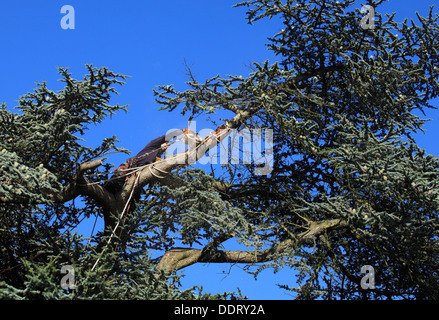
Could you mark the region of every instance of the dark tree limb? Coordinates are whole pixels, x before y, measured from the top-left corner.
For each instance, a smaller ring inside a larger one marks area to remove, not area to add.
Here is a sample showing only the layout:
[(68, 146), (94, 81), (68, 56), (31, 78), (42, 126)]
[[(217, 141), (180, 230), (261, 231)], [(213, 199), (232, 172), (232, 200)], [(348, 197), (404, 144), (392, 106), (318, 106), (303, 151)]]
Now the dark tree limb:
[(215, 239), (203, 249), (183, 248), (173, 248), (167, 251), (161, 259), (158, 266), (159, 269), (164, 271), (167, 275), (196, 263), (200, 262), (221, 263), (244, 263), (249, 264), (260, 263), (270, 261), (273, 254), (282, 253), (289, 248), (293, 248), (308, 240), (318, 236), (330, 230), (341, 228), (345, 228), (349, 225), (346, 221), (338, 219), (315, 222), (311, 222), (308, 230), (299, 234), (295, 239), (287, 239), (270, 248), (258, 251), (239, 251), (217, 250), (219, 243), (229, 239), (231, 235), (225, 236), (221, 239)]

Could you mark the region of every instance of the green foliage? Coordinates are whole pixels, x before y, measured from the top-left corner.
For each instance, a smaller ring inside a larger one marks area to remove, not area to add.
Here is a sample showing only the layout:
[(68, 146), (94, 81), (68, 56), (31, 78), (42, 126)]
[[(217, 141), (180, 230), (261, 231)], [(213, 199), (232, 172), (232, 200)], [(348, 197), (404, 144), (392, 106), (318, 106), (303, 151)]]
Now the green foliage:
[(54, 92), (48, 89), (45, 83), (39, 83), (37, 89), (21, 97), (17, 109), (21, 112), (15, 113), (7, 110), (6, 106), (2, 105), (0, 112), (1, 127), (0, 132), (2, 139), (0, 143), (2, 169), (9, 180), (4, 183), (11, 185), (11, 191), (3, 190), (0, 196), (8, 196), (8, 192), (18, 191), (32, 193), (38, 198), (41, 193), (41, 188), (58, 188), (70, 179), (78, 164), (100, 157), (110, 150), (123, 151), (114, 147), (115, 137), (105, 139), (100, 147), (93, 149), (84, 146), (80, 143), (81, 137), (89, 124), (99, 124), (106, 116), (114, 114), (117, 110), (125, 110), (127, 106), (109, 105), (110, 94), (115, 92), (114, 84), (122, 84), (126, 76), (114, 73), (105, 68), (97, 68), (87, 65), (89, 73), (80, 81), (72, 78), (67, 69), (59, 68), (59, 72), (66, 87), (58, 92)]
[[(202, 293), (202, 289), (194, 287), (183, 291), (179, 289), (179, 276), (174, 275), (167, 277), (155, 268), (156, 264), (140, 250), (136, 246), (140, 243), (131, 242), (121, 251), (108, 251), (104, 254), (96, 252), (94, 246), (86, 247), (84, 240), (76, 234), (66, 234), (58, 239), (55, 243), (42, 243), (38, 244), (40, 255), (30, 260), (23, 259), (21, 267), (26, 279), (21, 287), (15, 287), (4, 281), (0, 281), (0, 299), (54, 299), (65, 300), (102, 299), (129, 300), (146, 299), (150, 300), (163, 299), (182, 299), (186, 300), (205, 299), (223, 299), (231, 296), (230, 294), (214, 295)], [(61, 283), (65, 274), (61, 273), (61, 268), (68, 265), (74, 269), (74, 277), (72, 281), (74, 288), (62, 289)], [(93, 271), (92, 267), (99, 257), (99, 265)], [(94, 239), (99, 242), (106, 239)]]
[[(160, 222), (150, 209), (151, 205), (138, 204), (138, 213), (127, 220), (122, 230), (129, 235), (129, 239), (118, 237), (108, 244), (109, 233), (98, 232), (87, 246), (87, 240), (72, 232), (84, 218), (98, 218), (102, 211), (91, 198), (84, 198), (79, 206), (73, 201), (61, 204), (52, 202), (45, 197), (47, 193), (60, 191), (72, 178), (81, 163), (100, 158), (111, 152), (128, 152), (115, 146), (116, 137), (106, 138), (99, 147), (93, 149), (82, 145), (81, 136), (90, 124), (98, 124), (119, 110), (126, 110), (126, 106), (110, 105), (110, 95), (115, 92), (114, 84), (121, 85), (126, 77), (103, 68), (97, 68), (87, 65), (88, 74), (81, 80), (73, 79), (67, 69), (59, 68), (65, 88), (55, 93), (47, 88), (46, 83), (38, 84), (38, 88), (19, 99), (18, 113), (10, 112), (4, 104), (0, 109), (0, 133), (2, 137), (0, 144), (0, 236), (1, 249), (0, 262), (0, 298), (9, 299), (226, 299), (234, 296), (228, 293), (213, 295), (203, 293), (201, 288), (196, 287), (180, 291), (179, 276), (166, 274), (157, 269), (157, 260), (151, 258), (148, 250), (159, 249), (153, 241), (149, 241), (148, 233), (152, 233)], [(75, 274), (75, 289), (64, 289), (60, 286), (63, 275), (60, 268), (68, 265), (73, 267)]]
[(1, 280), (21, 288), (25, 281), (25, 273), (20, 265), (25, 265), (24, 261), (40, 255), (34, 241), (52, 241), (60, 235), (61, 230), (75, 227), (81, 214), (90, 215), (96, 211), (91, 204), (79, 210), (73, 203), (53, 204), (44, 196), (48, 193), (58, 191), (70, 181), (80, 163), (99, 157), (112, 150), (121, 150), (114, 146), (116, 137), (105, 139), (100, 147), (93, 149), (82, 146), (79, 135), (83, 134), (89, 124), (99, 124), (106, 116), (126, 107), (108, 105), (110, 93), (115, 92), (113, 84), (121, 84), (125, 76), (116, 74), (105, 68), (97, 68), (87, 65), (89, 73), (82, 81), (73, 79), (66, 69), (60, 68), (59, 72), (67, 86), (58, 92), (50, 91), (44, 83), (38, 84), (38, 89), (19, 98), (18, 113), (10, 112), (4, 104), (0, 109), (0, 134), (2, 138), (0, 142), (0, 200), (8, 202), (0, 204), (0, 239), (2, 250), (0, 262)]
[[(168, 187), (151, 184), (123, 225), (124, 235), (109, 247), (105, 233), (96, 234), (90, 247), (78, 236), (70, 233), (82, 217), (99, 217), (101, 210), (92, 199), (86, 198), (82, 209), (73, 203), (55, 204), (44, 199), (44, 193), (59, 189), (69, 182), (79, 163), (100, 157), (113, 150), (126, 151), (115, 146), (116, 137), (107, 138), (99, 148), (91, 149), (81, 145), (79, 137), (90, 124), (95, 124), (124, 107), (109, 105), (110, 95), (125, 77), (103, 68), (98, 69), (87, 66), (90, 74), (80, 81), (73, 79), (66, 69), (59, 69), (66, 87), (55, 94), (44, 85), (20, 99), (19, 113), (11, 113), (4, 105), (0, 110), (0, 173), (0, 240), (1, 250), (0, 269), (1, 293), (4, 298), (79, 299), (184, 299), (231, 298), (234, 294), (212, 295), (179, 290), (178, 276), (165, 276), (157, 267), (161, 254), (178, 243), (204, 246), (234, 236), (251, 251), (286, 246), (281, 250), (273, 250), (264, 263), (246, 265), (245, 269), (256, 276), (265, 269), (293, 268), (298, 285), (281, 284), (282, 288), (294, 292), (296, 299), (438, 299), (439, 160), (418, 146), (412, 135), (421, 131), (425, 120), (418, 116), (439, 94), (438, 16), (418, 17), (420, 24), (394, 21), (394, 15), (383, 16), (380, 10), (382, 1), (371, 1), (377, 17), (375, 29), (362, 30), (360, 5), (353, 1), (316, 0), (284, 1), (253, 0), (237, 4), (247, 8), (248, 23), (268, 18), (281, 23), (281, 30), (270, 38), (267, 47), (277, 55), (277, 62), (254, 62), (249, 76), (217, 76), (199, 83), (190, 73), (188, 89), (181, 92), (172, 86), (163, 85), (154, 91), (162, 110), (179, 111), (192, 117), (206, 115), (213, 121), (216, 112), (246, 110), (253, 115), (240, 125), (248, 129), (269, 128), (274, 130), (274, 170), (267, 176), (255, 176), (252, 165), (227, 165), (209, 172), (185, 167), (167, 178), (174, 182)], [(61, 265), (73, 265), (78, 286), (72, 290), (63, 290), (59, 285)], [(362, 290), (360, 269), (365, 265), (375, 266), (377, 280), (375, 290)], [(324, 229), (325, 224), (339, 220), (344, 224)], [(20, 202), (22, 195), (40, 205)]]
[(220, 195), (215, 187), (216, 181), (211, 175), (207, 175), (203, 170), (195, 169), (188, 170), (184, 169), (174, 179), (181, 180), (181, 187), (175, 188), (163, 187), (158, 194), (158, 201), (160, 201), (160, 213), (165, 216), (167, 221), (173, 221), (166, 226), (174, 231), (178, 231), (179, 235), (175, 240), (181, 241), (183, 244), (203, 243), (207, 240), (210, 241), (224, 234), (234, 236), (243, 243), (250, 246), (257, 246), (257, 242), (255, 239), (255, 232), (258, 228), (250, 223), (246, 218), (243, 211), (225, 199)]
[[(376, 16), (374, 29), (361, 29), (361, 5), (354, 1), (317, 1), (313, 0), (287, 1), (254, 0), (236, 4), (248, 8), (247, 19), (250, 24), (266, 18), (282, 22), (281, 30), (269, 40), (267, 47), (275, 53), (278, 60), (274, 63), (254, 63), (249, 77), (234, 76), (224, 77), (217, 76), (200, 83), (191, 77), (188, 90), (180, 92), (171, 86), (161, 86), (156, 90), (157, 100), (164, 109), (175, 110), (181, 105), (181, 112), (197, 116), (224, 109), (234, 111), (241, 109), (251, 112), (253, 116), (241, 126), (251, 129), (263, 127), (274, 129), (274, 169), (268, 177), (254, 176), (249, 166), (238, 166), (221, 175), (221, 179), (234, 185), (224, 197), (257, 229), (257, 238), (268, 246), (290, 239), (311, 228), (314, 222), (341, 219), (348, 222), (349, 227), (330, 230), (306, 243), (272, 256), (273, 261), (257, 267), (255, 274), (267, 267), (275, 269), (290, 266), (298, 271), (299, 287), (281, 286), (295, 292), (298, 299), (416, 298), (421, 299), (438, 298), (438, 187), (438, 160), (417, 146), (413, 133), (421, 132), (425, 120), (416, 115), (431, 107), (431, 100), (439, 96), (438, 15), (434, 15), (432, 7), (427, 18), (417, 16), (420, 24), (394, 21), (394, 14), (383, 16), (380, 5), (383, 1), (371, 1)], [(362, 265), (375, 265), (378, 279), (376, 290), (368, 291), (360, 288)]]

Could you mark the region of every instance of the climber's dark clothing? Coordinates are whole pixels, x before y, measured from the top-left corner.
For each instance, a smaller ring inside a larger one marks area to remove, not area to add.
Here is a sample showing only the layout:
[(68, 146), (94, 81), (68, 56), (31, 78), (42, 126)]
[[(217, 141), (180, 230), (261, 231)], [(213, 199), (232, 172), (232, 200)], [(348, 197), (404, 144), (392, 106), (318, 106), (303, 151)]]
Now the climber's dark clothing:
[(171, 140), (175, 137), (184, 132), (184, 130), (179, 129), (172, 132), (152, 140), (135, 156), (122, 163), (119, 167), (115, 169), (115, 172), (111, 178), (104, 185), (105, 188), (113, 193), (114, 193), (122, 189), (126, 179), (130, 172), (125, 170), (135, 167), (140, 167), (152, 163), (156, 161), (156, 157), (160, 157), (165, 151), (167, 147), (162, 147), (163, 144)]
[(128, 159), (130, 167), (135, 166), (143, 166), (155, 162), (156, 157), (160, 157), (166, 150), (160, 147), (166, 142), (165, 135), (162, 136), (157, 138), (149, 142), (135, 157)]

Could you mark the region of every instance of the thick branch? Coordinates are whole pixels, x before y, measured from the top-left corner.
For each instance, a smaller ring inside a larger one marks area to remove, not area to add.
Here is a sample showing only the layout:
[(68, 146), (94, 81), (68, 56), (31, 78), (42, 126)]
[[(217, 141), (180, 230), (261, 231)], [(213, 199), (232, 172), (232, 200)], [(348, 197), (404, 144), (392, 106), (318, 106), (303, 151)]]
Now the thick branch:
[(253, 252), (249, 251), (237, 251), (217, 250), (217, 245), (213, 247), (210, 243), (203, 249), (181, 248), (173, 248), (166, 252), (159, 263), (159, 269), (164, 270), (166, 274), (170, 274), (174, 271), (182, 269), (198, 262), (223, 263), (258, 263), (270, 261), (272, 255), (276, 253), (282, 253), (287, 249), (296, 246), (305, 241), (320, 235), (330, 229), (343, 228), (348, 226), (347, 222), (339, 219), (327, 220), (319, 222), (312, 222), (308, 231), (299, 234), (296, 239), (287, 239), (268, 249)]
[[(148, 184), (154, 182), (159, 181), (165, 184), (174, 184), (170, 179), (166, 179), (166, 174), (179, 167), (186, 166), (194, 163), (205, 155), (207, 151), (217, 146), (217, 144), (229, 134), (223, 134), (217, 138), (216, 137), (211, 139), (207, 138), (199, 145), (184, 152), (178, 154), (173, 157), (169, 157), (159, 162), (147, 167), (140, 172), (140, 176), (137, 183), (135, 192), (143, 188)], [(228, 121), (227, 122), (227, 129), (233, 129), (238, 127), (247, 119), (251, 116), (250, 112), (236, 108), (234, 111), (237, 115)], [(132, 175), (125, 184), (121, 194), (121, 199), (127, 199), (136, 181), (136, 176)], [(159, 177), (165, 177), (162, 179)]]
[(96, 184), (90, 185), (87, 181), (83, 176), (85, 171), (87, 170), (96, 168), (102, 165), (102, 160), (101, 159), (81, 164), (77, 172), (73, 177), (71, 182), (62, 190), (60, 192), (47, 194), (46, 197), (49, 200), (58, 203), (63, 203), (72, 200), (81, 194), (90, 196), (94, 198), (98, 201), (100, 197), (103, 193), (102, 187)]

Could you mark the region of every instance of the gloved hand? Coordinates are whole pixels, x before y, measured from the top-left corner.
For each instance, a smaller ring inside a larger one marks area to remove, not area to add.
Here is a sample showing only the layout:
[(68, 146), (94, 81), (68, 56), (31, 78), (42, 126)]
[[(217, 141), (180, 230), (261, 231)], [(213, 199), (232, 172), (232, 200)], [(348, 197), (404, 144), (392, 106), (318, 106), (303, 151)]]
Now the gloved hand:
[(194, 134), (196, 133), (192, 130), (188, 128), (181, 129), (183, 130), (183, 135), (190, 134)]

